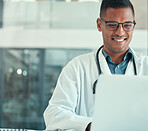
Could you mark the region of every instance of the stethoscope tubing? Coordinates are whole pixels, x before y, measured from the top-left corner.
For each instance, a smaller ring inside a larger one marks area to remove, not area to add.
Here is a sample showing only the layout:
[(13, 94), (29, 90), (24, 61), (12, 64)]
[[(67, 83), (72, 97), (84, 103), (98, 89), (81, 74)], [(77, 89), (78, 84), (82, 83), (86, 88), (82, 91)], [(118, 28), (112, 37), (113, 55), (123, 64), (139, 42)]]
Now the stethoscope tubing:
[[(99, 60), (99, 53), (104, 46), (102, 45), (98, 50), (96, 54), (96, 63), (98, 71), (98, 75), (101, 75), (102, 73), (102, 72)], [(134, 70), (134, 74), (137, 75), (137, 73), (135, 61), (134, 56), (133, 58), (133, 64)], [(95, 94), (95, 90), (96, 86), (98, 80), (96, 80), (93, 85), (93, 94)]]

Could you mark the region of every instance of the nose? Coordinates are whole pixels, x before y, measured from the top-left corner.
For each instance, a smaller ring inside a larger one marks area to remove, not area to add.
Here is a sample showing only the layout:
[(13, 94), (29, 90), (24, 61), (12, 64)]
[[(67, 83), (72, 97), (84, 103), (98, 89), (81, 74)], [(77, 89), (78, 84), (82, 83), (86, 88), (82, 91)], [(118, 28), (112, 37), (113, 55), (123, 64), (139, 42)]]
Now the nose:
[(125, 33), (125, 32), (123, 28), (122, 24), (119, 24), (118, 28), (116, 30), (116, 35), (121, 36)]

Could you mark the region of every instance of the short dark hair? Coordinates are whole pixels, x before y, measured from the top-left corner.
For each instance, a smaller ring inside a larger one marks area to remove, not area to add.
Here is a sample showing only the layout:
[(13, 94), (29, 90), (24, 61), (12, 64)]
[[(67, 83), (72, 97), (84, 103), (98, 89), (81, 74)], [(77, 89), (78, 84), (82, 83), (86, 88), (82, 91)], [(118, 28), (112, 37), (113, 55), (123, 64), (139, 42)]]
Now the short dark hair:
[(110, 8), (108, 7), (113, 8), (128, 8), (128, 7), (132, 9), (133, 15), (134, 18), (135, 16), (134, 8), (131, 2), (129, 1), (131, 0), (102, 0), (102, 2), (100, 10), (100, 17), (101, 19), (106, 12), (107, 8)]

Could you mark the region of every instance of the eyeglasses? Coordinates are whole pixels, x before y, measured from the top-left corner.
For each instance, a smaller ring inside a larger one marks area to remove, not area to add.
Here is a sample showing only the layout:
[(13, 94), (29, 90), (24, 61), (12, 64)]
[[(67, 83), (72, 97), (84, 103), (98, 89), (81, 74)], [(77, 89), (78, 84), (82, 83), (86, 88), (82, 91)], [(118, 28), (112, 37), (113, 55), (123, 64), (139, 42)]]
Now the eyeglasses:
[(132, 31), (134, 28), (136, 24), (136, 22), (135, 21), (131, 22), (133, 21), (128, 21), (123, 23), (119, 23), (115, 21), (106, 21), (102, 19), (99, 19), (103, 22), (106, 23), (106, 26), (108, 30), (112, 31), (117, 30), (117, 29), (119, 26), (119, 24), (122, 24), (122, 26), (125, 32), (126, 31), (129, 32), (127, 31)]

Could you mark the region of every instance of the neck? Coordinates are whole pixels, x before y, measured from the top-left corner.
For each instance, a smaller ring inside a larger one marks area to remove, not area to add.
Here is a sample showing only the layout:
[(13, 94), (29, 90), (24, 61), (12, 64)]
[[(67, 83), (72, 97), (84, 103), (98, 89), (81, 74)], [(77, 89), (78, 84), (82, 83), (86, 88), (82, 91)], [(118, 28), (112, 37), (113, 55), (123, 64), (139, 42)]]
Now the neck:
[(122, 62), (125, 55), (125, 53), (123, 54), (115, 53), (117, 54), (110, 54), (111, 58), (114, 63), (119, 64)]
[(128, 49), (126, 51), (122, 52), (111, 52), (107, 51), (104, 49), (106, 52), (106, 53), (110, 55), (111, 59), (114, 63), (119, 64), (123, 61), (125, 55)]

